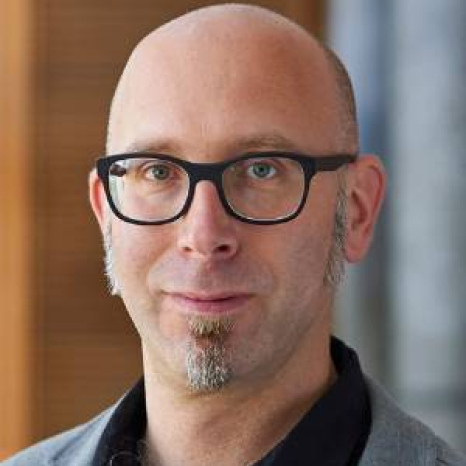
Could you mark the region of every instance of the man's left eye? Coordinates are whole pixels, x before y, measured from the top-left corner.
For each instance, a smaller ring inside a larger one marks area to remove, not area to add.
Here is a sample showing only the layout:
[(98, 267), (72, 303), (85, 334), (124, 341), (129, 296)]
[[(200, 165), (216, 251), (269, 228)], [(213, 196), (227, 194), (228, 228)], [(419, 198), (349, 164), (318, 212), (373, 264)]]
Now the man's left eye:
[(265, 162), (256, 162), (251, 165), (247, 170), (248, 175), (254, 178), (261, 179), (267, 179), (272, 177), (276, 174), (276, 170), (274, 166), (269, 163)]

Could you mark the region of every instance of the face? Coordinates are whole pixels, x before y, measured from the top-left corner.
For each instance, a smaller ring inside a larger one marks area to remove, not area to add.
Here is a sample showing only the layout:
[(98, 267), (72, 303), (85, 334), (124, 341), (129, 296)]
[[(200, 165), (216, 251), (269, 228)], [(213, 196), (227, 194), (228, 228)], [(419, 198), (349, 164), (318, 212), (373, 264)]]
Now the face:
[[(190, 209), (186, 216), (170, 224), (155, 226), (138, 226), (119, 221), (108, 211), (102, 211), (101, 219), (109, 252), (107, 259), (116, 286), (141, 337), (145, 365), (167, 383), (203, 390), (215, 390), (227, 384), (251, 383), (272, 376), (288, 365), (299, 364), (299, 359), (328, 340), (329, 314), (333, 290), (327, 283), (329, 258), (332, 254), (339, 175), (329, 172), (314, 176), (305, 208), (298, 218), (285, 224), (260, 226), (240, 222), (225, 213), (214, 187), (209, 181), (199, 183)], [(113, 153), (142, 150), (164, 153), (195, 162), (223, 161), (249, 151), (266, 150), (290, 150), (319, 155), (338, 152), (331, 129), (335, 127), (331, 81), (320, 64), (310, 69), (297, 66), (296, 58), (265, 57), (260, 43), (245, 55), (226, 54), (223, 45), (202, 42), (191, 49), (185, 43), (183, 53), (165, 49), (137, 55), (122, 86), (121, 106), (113, 123), (111, 149)], [(98, 195), (103, 200), (102, 187), (95, 181)]]

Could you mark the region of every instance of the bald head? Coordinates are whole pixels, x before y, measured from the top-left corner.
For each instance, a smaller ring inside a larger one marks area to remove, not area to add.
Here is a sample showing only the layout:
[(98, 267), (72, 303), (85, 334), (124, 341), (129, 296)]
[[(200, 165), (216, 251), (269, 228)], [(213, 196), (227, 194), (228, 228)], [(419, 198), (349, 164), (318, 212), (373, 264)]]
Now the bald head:
[[(107, 148), (108, 153), (119, 152), (127, 147), (128, 138), (123, 142), (121, 138), (128, 119), (144, 107), (150, 105), (149, 93), (160, 92), (164, 107), (180, 97), (196, 106), (195, 97), (201, 95), (215, 105), (223, 102), (223, 97), (238, 92), (238, 96), (250, 98), (252, 102), (271, 94), (282, 112), (288, 112), (286, 101), (296, 100), (301, 104), (303, 115), (308, 115), (318, 121), (324, 122), (335, 143), (333, 151), (354, 152), (358, 150), (356, 115), (352, 87), (344, 66), (333, 52), (324, 46), (300, 26), (281, 15), (257, 6), (234, 4), (227, 4), (201, 8), (177, 18), (159, 27), (143, 39), (134, 50), (126, 66), (116, 91), (110, 114)], [(249, 82), (251, 88), (249, 92), (244, 91)]]

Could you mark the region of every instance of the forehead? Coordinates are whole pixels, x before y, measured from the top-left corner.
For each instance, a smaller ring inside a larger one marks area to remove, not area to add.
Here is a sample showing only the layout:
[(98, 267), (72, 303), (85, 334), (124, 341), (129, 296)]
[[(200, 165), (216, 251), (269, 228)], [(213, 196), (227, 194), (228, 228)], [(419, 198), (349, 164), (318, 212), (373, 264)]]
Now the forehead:
[(219, 146), (232, 147), (239, 141), (265, 139), (290, 141), (306, 150), (331, 150), (336, 128), (337, 103), (332, 74), (321, 50), (304, 38), (288, 31), (278, 33), (268, 28), (232, 32), (224, 28), (211, 28), (204, 31), (162, 33), (142, 44), (133, 55), (123, 75), (111, 125), (113, 151), (122, 151), (128, 147), (149, 144), (153, 141), (171, 141), (179, 150), (194, 153), (200, 151), (218, 150)]

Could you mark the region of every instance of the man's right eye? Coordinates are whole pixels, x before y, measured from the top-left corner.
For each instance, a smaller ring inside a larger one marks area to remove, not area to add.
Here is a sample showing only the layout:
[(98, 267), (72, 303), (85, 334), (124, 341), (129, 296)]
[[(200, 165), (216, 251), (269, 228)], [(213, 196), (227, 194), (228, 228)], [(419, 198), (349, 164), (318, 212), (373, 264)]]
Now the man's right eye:
[(162, 164), (153, 164), (148, 166), (143, 169), (143, 177), (150, 180), (159, 181), (164, 181), (170, 178), (173, 174), (173, 170), (166, 165)]

